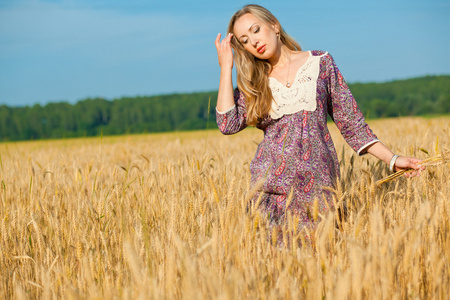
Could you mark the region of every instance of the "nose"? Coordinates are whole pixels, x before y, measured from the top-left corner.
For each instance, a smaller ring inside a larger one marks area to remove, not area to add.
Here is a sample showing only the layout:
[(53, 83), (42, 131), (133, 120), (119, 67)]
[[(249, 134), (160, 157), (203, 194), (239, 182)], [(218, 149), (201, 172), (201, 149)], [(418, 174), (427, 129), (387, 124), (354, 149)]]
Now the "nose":
[(256, 46), (257, 45), (259, 41), (255, 38), (251, 38), (250, 36), (250, 43), (254, 46)]

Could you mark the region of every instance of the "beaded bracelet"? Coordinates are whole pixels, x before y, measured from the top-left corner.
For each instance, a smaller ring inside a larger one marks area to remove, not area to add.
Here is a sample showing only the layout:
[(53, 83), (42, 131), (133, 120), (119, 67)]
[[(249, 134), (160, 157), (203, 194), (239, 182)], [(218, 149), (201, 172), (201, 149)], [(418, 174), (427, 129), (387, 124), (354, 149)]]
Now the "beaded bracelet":
[(389, 168), (390, 172), (394, 172), (394, 168), (395, 164), (396, 161), (399, 156), (399, 155), (394, 154), (390, 161), (390, 166)]

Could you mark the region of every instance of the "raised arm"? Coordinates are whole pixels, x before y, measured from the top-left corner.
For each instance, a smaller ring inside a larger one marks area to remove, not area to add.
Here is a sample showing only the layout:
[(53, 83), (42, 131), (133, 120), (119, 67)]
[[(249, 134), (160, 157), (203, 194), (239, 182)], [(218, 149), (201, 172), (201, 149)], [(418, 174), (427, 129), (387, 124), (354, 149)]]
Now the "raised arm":
[(220, 82), (216, 110), (216, 120), (220, 130), (224, 134), (233, 134), (238, 132), (246, 127), (246, 107), (243, 94), (237, 89), (233, 91), (232, 80), (233, 56), (232, 49), (230, 43), (233, 34), (230, 34), (220, 42), (221, 35), (219, 33), (214, 43), (217, 49), (219, 64), (221, 68)]
[(215, 40), (215, 44), (217, 51), (219, 63), (221, 69), (219, 89), (218, 92), (217, 107), (216, 107), (219, 112), (225, 112), (235, 105), (233, 94), (232, 75), (233, 61), (233, 57), (232, 48), (230, 42), (232, 37), (231, 33), (225, 38), (220, 42), (221, 34), (219, 33)]

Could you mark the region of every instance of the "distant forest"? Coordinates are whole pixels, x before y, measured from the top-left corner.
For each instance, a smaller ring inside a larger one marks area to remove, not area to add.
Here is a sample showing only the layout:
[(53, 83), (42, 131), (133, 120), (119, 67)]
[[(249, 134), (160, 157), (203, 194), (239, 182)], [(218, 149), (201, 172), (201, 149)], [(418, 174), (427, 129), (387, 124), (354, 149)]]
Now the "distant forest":
[[(217, 95), (217, 91), (200, 93), (129, 97), (111, 100), (99, 98), (82, 100), (75, 104), (63, 103), (50, 103), (43, 106), (37, 104), (33, 106), (19, 107), (0, 106), (0, 141), (10, 141), (36, 139), (80, 137), (84, 136), (111, 135), (205, 129), (215, 127), (215, 110)], [(381, 83), (358, 83), (350, 84), (350, 88), (360, 108), (367, 118), (446, 115), (450, 114), (450, 76), (429, 76), (425, 77)], [(210, 106), (208, 111), (209, 98)]]

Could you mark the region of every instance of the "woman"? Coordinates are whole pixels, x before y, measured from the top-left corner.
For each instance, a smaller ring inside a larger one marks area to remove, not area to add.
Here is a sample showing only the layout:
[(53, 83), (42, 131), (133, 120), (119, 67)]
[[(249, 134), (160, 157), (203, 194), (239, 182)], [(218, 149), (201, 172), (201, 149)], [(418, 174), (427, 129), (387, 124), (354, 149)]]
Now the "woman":
[[(302, 51), (300, 46), (284, 31), (279, 22), (267, 9), (257, 5), (247, 5), (233, 15), (228, 27), (228, 35), (221, 41), (220, 33), (215, 40), (221, 72), (216, 112), (218, 126), (223, 134), (234, 134), (251, 124), (264, 131), (264, 139), (259, 145), (250, 166), (252, 186), (262, 181), (261, 191), (253, 198), (254, 202), (260, 194), (259, 207), (274, 226), (283, 223), (286, 211), (286, 202), (292, 189), (293, 197), (287, 209), (300, 217), (300, 228), (316, 226), (309, 213), (316, 198), (319, 202), (319, 212), (323, 213), (333, 205), (330, 195), (324, 187), (333, 187), (339, 174), (339, 165), (336, 152), (326, 124), (328, 112), (333, 119), (348, 144), (360, 155), (369, 153), (382, 160), (390, 166), (391, 171), (409, 168), (420, 170), (425, 169), (417, 165), (418, 159), (395, 155), (379, 141), (367, 124), (331, 55), (323, 51)], [(237, 88), (233, 93), (232, 78), (233, 63), (237, 70)], [(416, 176), (417, 172), (405, 176)]]

